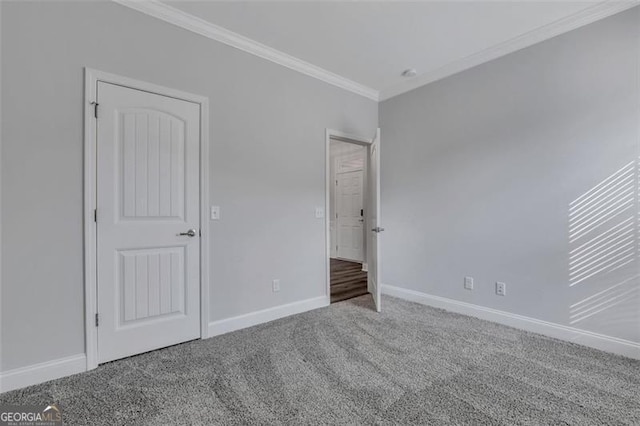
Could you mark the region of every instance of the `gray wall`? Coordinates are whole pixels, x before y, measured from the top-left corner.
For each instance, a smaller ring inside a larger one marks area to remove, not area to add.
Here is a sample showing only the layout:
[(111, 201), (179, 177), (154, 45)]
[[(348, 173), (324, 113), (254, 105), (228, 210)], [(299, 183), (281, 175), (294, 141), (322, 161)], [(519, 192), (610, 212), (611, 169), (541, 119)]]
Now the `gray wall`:
[[(371, 134), (377, 125), (377, 103), (112, 3), (2, 2), (2, 290), (1, 339), (3, 371), (84, 352), (83, 307), (83, 241), (82, 214), (83, 190), (83, 70), (86, 66), (202, 95), (210, 98), (211, 156), (211, 201), (221, 207), (222, 220), (211, 224), (212, 251), (211, 321), (325, 294), (324, 221), (314, 218), (315, 206), (324, 206), (324, 128), (329, 127), (356, 134)], [(271, 293), (271, 279), (281, 278), (281, 292)]]
[[(379, 108), (383, 144), (382, 159), (382, 220), (387, 231), (383, 235), (383, 283), (640, 342), (640, 282), (638, 278), (638, 164), (640, 133), (640, 8), (631, 10), (482, 65), (383, 102)], [(619, 253), (611, 232), (614, 226), (633, 222), (631, 262), (614, 271)], [(635, 193), (632, 208), (605, 222), (598, 220), (624, 202), (623, 193)], [(635, 171), (616, 175), (619, 179), (587, 192), (630, 162)], [(495, 296), (494, 281), (507, 282), (507, 297)], [(605, 235), (582, 256), (580, 246), (601, 234)], [(475, 277), (475, 291), (463, 290), (463, 276)], [(605, 269), (583, 281), (589, 270), (579, 268), (591, 264)], [(587, 234), (571, 242), (582, 224), (592, 223)], [(583, 200), (594, 201), (590, 209), (574, 212)], [(624, 187), (615, 187), (622, 181), (629, 183)]]

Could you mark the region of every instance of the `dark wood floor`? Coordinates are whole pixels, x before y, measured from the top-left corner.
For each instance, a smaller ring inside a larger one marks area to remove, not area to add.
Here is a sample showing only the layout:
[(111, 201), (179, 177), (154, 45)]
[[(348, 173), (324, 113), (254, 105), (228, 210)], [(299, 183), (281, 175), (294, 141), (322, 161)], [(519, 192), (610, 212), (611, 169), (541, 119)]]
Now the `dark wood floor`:
[(330, 259), (330, 263), (331, 275), (330, 279), (331, 297), (331, 303), (333, 303), (367, 294), (367, 272), (362, 271), (362, 265), (358, 263), (335, 259)]

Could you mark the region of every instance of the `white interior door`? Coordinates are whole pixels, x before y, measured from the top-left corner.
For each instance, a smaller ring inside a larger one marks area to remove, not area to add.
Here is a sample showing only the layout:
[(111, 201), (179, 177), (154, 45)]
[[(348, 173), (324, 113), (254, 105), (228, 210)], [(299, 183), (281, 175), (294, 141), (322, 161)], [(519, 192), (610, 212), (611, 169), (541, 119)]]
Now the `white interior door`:
[(97, 286), (99, 322), (98, 333), (98, 362), (102, 363), (200, 337), (199, 192), (200, 106), (195, 103), (98, 81), (97, 90), (100, 116), (97, 122)]
[(363, 178), (363, 170), (356, 170), (354, 171), (339, 173), (336, 176), (337, 185), (336, 192), (337, 203), (336, 207), (337, 221), (337, 256), (340, 258), (360, 262), (364, 262), (364, 217), (362, 216), (364, 195), (363, 190), (364, 185)]
[(380, 232), (385, 231), (380, 226), (380, 129), (378, 128), (375, 136), (369, 148), (368, 215), (367, 214), (368, 226), (370, 229), (367, 249), (368, 265), (368, 287), (373, 296), (377, 311), (381, 312), (381, 286), (380, 279), (381, 275), (380, 252), (381, 247), (380, 240)]

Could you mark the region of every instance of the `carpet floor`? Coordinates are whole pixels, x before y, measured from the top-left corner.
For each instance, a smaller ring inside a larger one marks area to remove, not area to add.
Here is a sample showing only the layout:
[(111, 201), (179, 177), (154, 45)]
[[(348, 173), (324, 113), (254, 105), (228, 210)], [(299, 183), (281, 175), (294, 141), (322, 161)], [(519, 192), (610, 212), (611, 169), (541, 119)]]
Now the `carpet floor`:
[(371, 298), (367, 295), (324, 308), (202, 341), (194, 341), (103, 365), (95, 370), (0, 395), (0, 403), (26, 404), (58, 402), (66, 425), (90, 425), (251, 424), (260, 425), (299, 424), (505, 424), (640, 425), (640, 362), (481, 320), (385, 296), (382, 314), (374, 313)]

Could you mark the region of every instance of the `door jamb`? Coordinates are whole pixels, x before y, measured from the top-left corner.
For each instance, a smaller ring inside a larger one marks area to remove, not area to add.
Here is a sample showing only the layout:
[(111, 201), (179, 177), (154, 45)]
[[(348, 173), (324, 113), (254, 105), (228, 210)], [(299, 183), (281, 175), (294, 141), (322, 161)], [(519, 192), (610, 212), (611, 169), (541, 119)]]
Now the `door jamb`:
[[(331, 252), (330, 231), (330, 186), (331, 184), (330, 165), (331, 160), (330, 155), (330, 143), (332, 139), (363, 146), (368, 149), (372, 143), (373, 139), (351, 134), (328, 128), (325, 131), (325, 257), (326, 295), (326, 303), (330, 304), (331, 295), (330, 284), (330, 256)], [(369, 170), (366, 166), (364, 170)], [(367, 225), (365, 221), (365, 230)]]
[(84, 253), (85, 331), (86, 370), (90, 370), (98, 367), (98, 339), (95, 318), (97, 311), (97, 272), (96, 267), (97, 245), (97, 224), (94, 220), (94, 212), (96, 208), (97, 176), (97, 121), (94, 116), (94, 105), (96, 101), (96, 86), (99, 81), (105, 82), (196, 103), (200, 106), (200, 226), (201, 233), (200, 242), (200, 336), (202, 340), (208, 337), (210, 272), (209, 251), (210, 239), (208, 215), (209, 191), (209, 99), (205, 97), (89, 68), (84, 68), (85, 85), (84, 96)]

